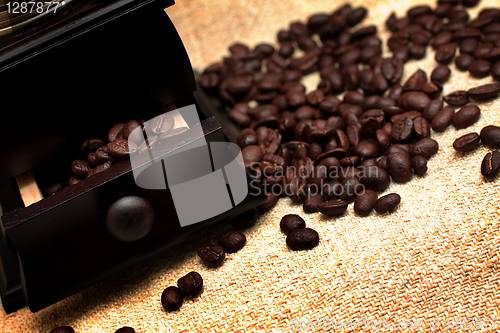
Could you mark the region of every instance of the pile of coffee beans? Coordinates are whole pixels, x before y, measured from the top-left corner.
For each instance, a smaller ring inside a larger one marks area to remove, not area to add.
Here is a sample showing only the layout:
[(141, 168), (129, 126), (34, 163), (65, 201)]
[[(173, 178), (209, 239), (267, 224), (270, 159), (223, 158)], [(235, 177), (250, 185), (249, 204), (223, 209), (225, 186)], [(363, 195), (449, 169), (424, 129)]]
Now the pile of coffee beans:
[[(500, 149), (500, 127), (492, 125), (490, 125), (483, 128), (479, 134), (475, 132), (466, 134), (456, 139), (453, 144), (454, 149), (459, 152), (467, 152), (475, 150), (481, 141), (486, 146), (495, 149)], [(500, 152), (496, 150), (488, 153), (484, 158), (481, 165), (481, 172), (484, 177), (489, 178), (494, 178), (500, 173)]]
[(203, 280), (200, 274), (196, 272), (191, 272), (180, 278), (177, 282), (177, 286), (170, 286), (165, 289), (162, 294), (161, 299), (161, 303), (165, 310), (170, 311), (175, 311), (179, 309), (182, 305), (185, 296), (193, 296), (197, 295), (202, 291), (203, 287)]
[(319, 236), (317, 232), (313, 229), (307, 228), (305, 222), (301, 216), (294, 214), (288, 214), (283, 217), (280, 222), (280, 227), (281, 231), (287, 235), (286, 242), (289, 248), (295, 251), (311, 249), (315, 247), (319, 244)]

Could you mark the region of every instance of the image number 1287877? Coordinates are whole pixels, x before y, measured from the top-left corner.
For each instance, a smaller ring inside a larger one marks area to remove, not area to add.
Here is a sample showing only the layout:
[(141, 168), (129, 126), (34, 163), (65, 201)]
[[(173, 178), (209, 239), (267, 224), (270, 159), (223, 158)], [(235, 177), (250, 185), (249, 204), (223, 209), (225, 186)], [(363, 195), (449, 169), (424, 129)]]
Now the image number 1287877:
[(55, 13), (58, 7), (65, 5), (65, 1), (51, 1), (47, 2), (39, 1), (31, 1), (27, 2), (9, 2), (6, 4), (8, 13), (17, 14), (35, 13), (34, 12), (41, 14), (43, 13), (47, 13), (52, 10)]

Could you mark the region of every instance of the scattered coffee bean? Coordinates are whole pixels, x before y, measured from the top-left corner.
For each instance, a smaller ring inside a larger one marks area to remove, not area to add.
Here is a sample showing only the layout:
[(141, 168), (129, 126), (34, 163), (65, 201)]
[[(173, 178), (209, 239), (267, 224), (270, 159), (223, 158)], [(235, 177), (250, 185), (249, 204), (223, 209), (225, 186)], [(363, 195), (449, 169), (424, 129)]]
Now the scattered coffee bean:
[(216, 266), (220, 265), (223, 261), (225, 257), (225, 252), (223, 246), (213, 244), (211, 245), (199, 248), (197, 252), (199, 256), (207, 265), (212, 266)]
[(123, 327), (115, 331), (115, 333), (135, 333), (135, 330), (131, 327)]
[(481, 165), (481, 172), (484, 177), (489, 178), (495, 178), (498, 174), (500, 170), (500, 152), (498, 151), (492, 151), (494, 152), (489, 152), (484, 158)]
[(427, 171), (427, 159), (421, 156), (417, 156), (419, 155), (412, 157), (411, 162), (412, 167), (415, 172), (416, 175), (423, 176)]
[(451, 123), (453, 117), (455, 113), (454, 109), (451, 107), (447, 107), (445, 108), (444, 108), (436, 115), (432, 121), (431, 126), (434, 131), (439, 132), (443, 132)]
[(383, 196), (378, 199), (374, 207), (375, 210), (380, 214), (391, 211), (397, 206), (398, 206), (401, 200), (401, 198), (399, 194), (395, 193), (391, 193)]
[[(168, 311), (176, 311), (182, 306), (183, 302), (183, 296), (182, 292), (183, 292), (180, 288), (173, 286), (168, 286), (163, 292), (161, 298), (161, 303), (164, 309)], [(195, 288), (191, 288), (189, 284), (194, 282), (189, 281), (184, 283), (184, 279), (182, 283), (187, 285), (185, 290), (194, 290)], [(186, 280), (193, 279), (189, 275)], [(200, 288), (201, 291), (201, 287)]]
[(354, 210), (357, 214), (361, 216), (365, 216), (369, 214), (373, 209), (377, 201), (378, 197), (377, 193), (375, 191), (371, 190), (365, 190), (364, 192), (357, 196), (354, 202)]
[(427, 159), (436, 153), (438, 152), (439, 146), (438, 142), (433, 139), (429, 138), (425, 138), (421, 140), (420, 140), (413, 145), (410, 149), (410, 154), (412, 157), (417, 156), (421, 156), (426, 158)]
[(473, 132), (462, 136), (455, 140), (453, 144), (454, 149), (459, 152), (467, 152), (476, 149), (479, 144), (481, 138), (480, 137), (478, 133)]
[(75, 176), (81, 178), (86, 178), (88, 174), (91, 169), (90, 165), (87, 161), (83, 160), (75, 160), (71, 165), (71, 169)]
[(325, 202), (319, 205), (318, 208), (319, 212), (325, 215), (330, 216), (339, 216), (343, 214), (344, 214), (347, 209), (348, 205), (348, 202), (343, 200), (339, 200), (341, 201), (331, 201)]
[(445, 96), (443, 96), (443, 101), (452, 106), (462, 106), (468, 103), (469, 99), (467, 91), (461, 91), (456, 91), (449, 94)]
[(499, 149), (500, 147), (500, 127), (492, 125), (490, 125), (483, 128), (480, 133), (481, 142), (485, 145), (491, 148), (495, 149)]
[(297, 229), (305, 228), (306, 226), (305, 222), (301, 216), (294, 214), (288, 214), (283, 217), (280, 222), (280, 227), (281, 231), (287, 235), (291, 233), (293, 231)]
[(118, 139), (114, 141), (107, 144), (108, 151), (109, 153), (110, 154), (114, 157), (118, 158), (123, 159), (127, 158), (137, 152), (138, 148), (138, 146), (133, 142), (129, 140), (122, 139)]
[(410, 180), (412, 176), (412, 167), (410, 158), (406, 154), (398, 153), (393, 153), (388, 156), (387, 165), (387, 170), (391, 177), (395, 182), (402, 183), (406, 182)]
[(244, 234), (238, 231), (229, 231), (220, 236), (220, 237), (218, 241), (219, 245), (223, 247), (225, 251), (229, 253), (233, 253), (239, 251), (244, 246), (246, 242), (246, 238)]
[(456, 129), (460, 129), (468, 127), (478, 121), (480, 117), (481, 112), (478, 106), (474, 105), (466, 105), (453, 115), (452, 119), (452, 123)]
[(494, 83), (492, 84), (488, 84), (484, 85), (474, 88), (470, 89), (467, 93), (468, 97), (473, 100), (478, 101), (482, 101), (491, 99), (495, 98), (499, 95), (500, 91), (500, 83)]
[(182, 294), (190, 296), (193, 295), (200, 293), (203, 287), (203, 280), (200, 274), (196, 272), (191, 272), (186, 275), (180, 278), (177, 282), (178, 289), (179, 288), (182, 292)]
[(81, 149), (82, 151), (86, 153), (94, 152), (100, 147), (106, 144), (107, 143), (102, 140), (97, 138), (92, 138), (87, 140), (82, 144)]
[(286, 242), (289, 248), (295, 251), (311, 249), (315, 247), (319, 244), (319, 237), (318, 233), (314, 230), (309, 228), (300, 228), (302, 229), (297, 229), (291, 232), (287, 235)]

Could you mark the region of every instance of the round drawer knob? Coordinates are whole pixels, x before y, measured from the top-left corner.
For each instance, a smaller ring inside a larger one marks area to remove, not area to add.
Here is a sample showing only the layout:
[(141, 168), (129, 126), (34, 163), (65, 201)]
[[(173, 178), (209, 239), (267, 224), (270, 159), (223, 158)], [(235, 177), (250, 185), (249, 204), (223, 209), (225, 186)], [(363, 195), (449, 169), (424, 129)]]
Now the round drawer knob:
[(128, 242), (138, 241), (147, 235), (153, 227), (155, 214), (152, 205), (144, 198), (137, 196), (126, 196), (115, 201), (109, 208), (106, 217), (106, 228), (113, 237), (121, 241)]

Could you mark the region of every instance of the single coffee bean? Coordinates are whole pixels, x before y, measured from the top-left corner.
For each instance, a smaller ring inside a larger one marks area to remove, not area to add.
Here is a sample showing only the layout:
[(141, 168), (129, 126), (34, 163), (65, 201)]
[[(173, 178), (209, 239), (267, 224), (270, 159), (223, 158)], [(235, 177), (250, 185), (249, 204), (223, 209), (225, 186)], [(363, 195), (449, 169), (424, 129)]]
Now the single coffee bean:
[(468, 103), (469, 102), (469, 98), (467, 92), (468, 91), (459, 90), (461, 91), (456, 91), (442, 97), (443, 101), (447, 103), (452, 106), (462, 106)]
[(86, 153), (94, 152), (100, 147), (107, 144), (103, 140), (96, 138), (92, 138), (87, 140), (82, 144), (81, 149), (82, 151)]
[(83, 178), (87, 178), (88, 174), (91, 169), (90, 164), (85, 160), (76, 160), (72, 162), (71, 167), (72, 172), (74, 173), (76, 177)]
[(427, 159), (421, 156), (414, 156), (411, 160), (411, 164), (413, 169), (417, 175), (421, 176), (425, 174), (427, 171)]
[(422, 156), (428, 159), (429, 157), (433, 155), (438, 151), (439, 147), (439, 146), (438, 142), (433, 139), (429, 138), (424, 138), (417, 142), (410, 149), (410, 153), (412, 157), (417, 156)]
[(220, 237), (218, 241), (219, 245), (220, 245), (224, 248), (226, 252), (231, 253), (233, 253), (239, 251), (244, 246), (246, 242), (246, 238), (244, 234), (238, 231), (229, 231), (220, 236)]
[(354, 210), (358, 215), (363, 216), (370, 214), (376, 203), (378, 198), (378, 196), (376, 192), (372, 190), (366, 190), (361, 194), (357, 196), (354, 202)]
[(408, 158), (406, 154), (399, 153), (395, 153), (388, 156), (387, 165), (387, 170), (391, 177), (395, 182), (402, 183), (406, 182), (410, 180), (412, 176), (412, 168), (410, 159)]
[(493, 65), (493, 66), (491, 70), (491, 75), (495, 80), (500, 81), (500, 60)]
[(93, 168), (97, 167), (101, 162), (98, 159), (95, 153), (92, 152), (87, 155), (87, 161), (90, 165)]
[(483, 78), (489, 75), (491, 70), (492, 65), (490, 62), (483, 59), (477, 59), (471, 63), (468, 70), (472, 77), (479, 78)]
[(395, 193), (391, 193), (383, 196), (378, 199), (374, 207), (375, 210), (380, 214), (391, 211), (397, 206), (398, 206), (401, 200), (401, 198), (399, 194)]
[(115, 333), (135, 333), (135, 330), (133, 328), (129, 327), (123, 327), (115, 331)]
[(432, 122), (432, 121), (437, 114), (443, 109), (443, 101), (438, 99), (436, 99), (429, 102), (422, 112), (422, 117), (424, 117), (427, 121)]
[(362, 140), (359, 144), (354, 147), (353, 152), (355, 154), (363, 158), (379, 156), (380, 150), (377, 141), (373, 139), (365, 139), (367, 140)]
[(426, 119), (422, 117), (418, 117), (413, 120), (414, 126), (414, 132), (417, 139), (421, 139), (425, 138), (430, 137), (430, 125)]
[(500, 127), (492, 125), (490, 125), (483, 128), (480, 133), (481, 142), (486, 146), (496, 149), (500, 148)]
[(421, 90), (423, 85), (427, 82), (427, 75), (423, 70), (419, 69), (407, 80), (403, 86), (403, 90), (406, 91), (417, 91)]
[(297, 229), (305, 228), (306, 226), (305, 222), (301, 216), (294, 214), (288, 214), (283, 217), (280, 222), (280, 227), (281, 231), (287, 235), (291, 233), (293, 231)]
[(431, 126), (434, 131), (439, 132), (443, 132), (451, 123), (453, 116), (455, 113), (454, 109), (451, 107), (447, 107), (445, 108), (444, 108), (436, 115), (432, 121)]
[(311, 249), (315, 247), (319, 244), (319, 237), (318, 233), (314, 230), (309, 228), (300, 228), (302, 229), (297, 229), (288, 234), (286, 241), (287, 246), (294, 251)]
[(112, 127), (108, 134), (108, 141), (111, 142), (115, 141), (117, 139), (123, 139), (122, 130), (125, 124), (124, 123), (120, 123)]
[(89, 170), (87, 178), (92, 176), (108, 169), (112, 166), (112, 162), (110, 161), (108, 161), (104, 163), (99, 165), (96, 167), (90, 170)]
[(481, 139), (478, 133), (474, 132), (462, 136), (455, 140), (453, 144), (453, 146), (456, 151), (463, 152), (467, 152), (476, 149), (479, 144), (480, 139)]
[(132, 132), (138, 127), (140, 127), (140, 123), (136, 120), (131, 120), (124, 124), (121, 132), (122, 134), (123, 139), (127, 140)]
[(51, 330), (49, 333), (75, 333), (74, 329), (72, 327), (68, 326), (59, 326), (61, 327), (57, 327)]
[(432, 71), (431, 76), (431, 81), (433, 81), (438, 82), (442, 84), (446, 82), (449, 79), (451, 72), (448, 66), (446, 65), (439, 65)]
[(428, 95), (424, 93), (415, 91), (405, 92), (399, 99), (398, 102), (398, 106), (402, 108), (407, 111), (415, 110), (421, 112), (424, 110), (427, 105), (431, 100)]
[(478, 101), (482, 101), (491, 99), (495, 98), (499, 95), (500, 91), (500, 83), (494, 83), (492, 84), (488, 84), (484, 85), (474, 88), (470, 89), (467, 93), (468, 97), (473, 100)]
[(74, 176), (70, 178), (68, 182), (68, 185), (74, 185), (80, 182), (82, 179), (75, 176)]
[(455, 64), (458, 69), (462, 71), (468, 71), (471, 65), (474, 61), (475, 59), (470, 55), (466, 53), (465, 53), (463, 54), (462, 54), (456, 58), (455, 59)]
[(464, 38), (460, 43), (459, 47), (461, 54), (467, 54), (472, 55), (477, 48), (479, 44), (479, 41), (475, 38)]
[(242, 150), (242, 156), (245, 162), (260, 162), (262, 159), (264, 155), (260, 146), (254, 145), (249, 145)]
[(50, 186), (45, 187), (42, 193), (44, 197), (47, 197), (65, 188), (66, 187), (66, 183), (64, 182), (57, 182), (59, 183), (55, 183), (48, 185)]
[(197, 252), (199, 256), (207, 265), (212, 266), (216, 266), (220, 265), (223, 261), (225, 257), (225, 252), (223, 246), (213, 244), (211, 245), (199, 248)]
[(228, 92), (232, 95), (241, 95), (247, 93), (252, 87), (252, 82), (249, 80), (245, 78), (241, 77), (235, 77), (237, 78), (230, 79), (227, 83), (227, 92)]
[(454, 128), (460, 129), (465, 128), (473, 124), (479, 120), (481, 112), (478, 106), (470, 104), (472, 105), (467, 105), (463, 107), (457, 112), (453, 115), (452, 120), (452, 124), (456, 127)]
[(339, 216), (343, 214), (344, 214), (347, 209), (348, 205), (347, 201), (342, 200), (340, 201), (330, 201), (322, 203), (318, 206), (318, 208), (319, 212), (325, 215), (330, 216)]
[(107, 147), (108, 149), (109, 154), (110, 154), (114, 157), (123, 159), (127, 158), (131, 155), (135, 154), (138, 150), (138, 146), (133, 142), (129, 140), (122, 139), (118, 139), (113, 142), (108, 143)]
[(435, 58), (436, 61), (441, 64), (448, 64), (452, 61), (454, 56), (455, 56), (456, 50), (457, 47), (455, 43), (447, 43), (438, 47), (436, 51)]
[(500, 152), (496, 150), (488, 153), (484, 158), (481, 165), (481, 174), (487, 178), (495, 178), (498, 174), (500, 170)]
[(118, 162), (118, 160), (110, 154), (106, 144), (97, 149), (95, 153), (97, 160), (101, 163), (111, 162), (114, 163)]
[(361, 172), (358, 176), (361, 183), (368, 189), (378, 192), (382, 192), (389, 186), (390, 182), (390, 177), (386, 170), (377, 165), (377, 166), (373, 165), (371, 166), (367, 166), (360, 168)]
[(196, 272), (191, 272), (177, 280), (177, 284), (178, 288), (182, 291), (182, 294), (187, 295), (189, 296), (198, 294), (202, 289), (203, 287), (203, 280), (200, 274)]
[(405, 142), (410, 140), (413, 133), (413, 129), (414, 125), (413, 120), (409, 117), (405, 117), (394, 123), (391, 135), (394, 141), (399, 142)]
[(323, 190), (323, 188), (318, 188), (317, 192), (309, 193), (305, 199), (304, 202), (303, 206), (304, 212), (309, 213), (313, 213), (318, 212), (319, 203), (320, 204), (324, 202), (323, 194), (319, 192)]

